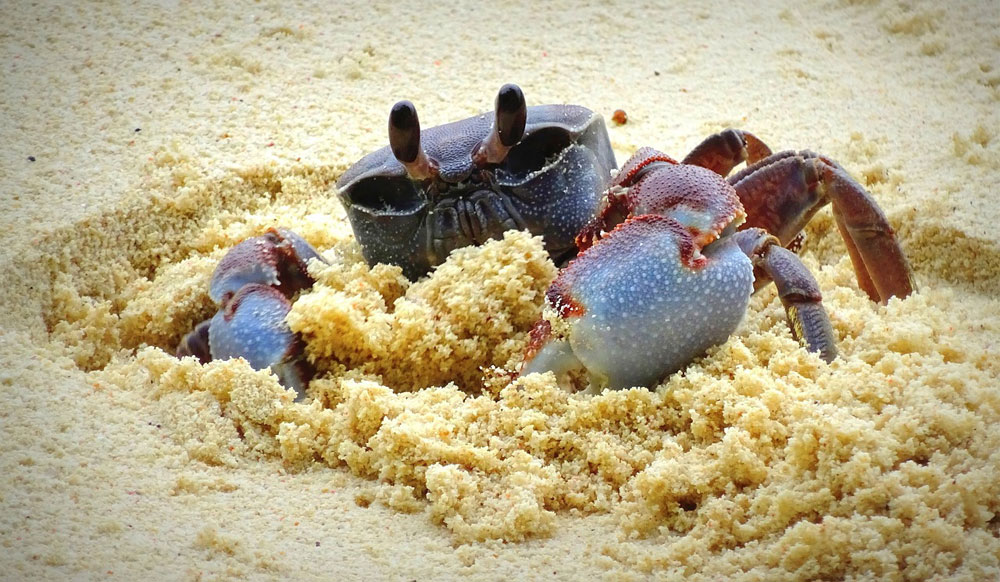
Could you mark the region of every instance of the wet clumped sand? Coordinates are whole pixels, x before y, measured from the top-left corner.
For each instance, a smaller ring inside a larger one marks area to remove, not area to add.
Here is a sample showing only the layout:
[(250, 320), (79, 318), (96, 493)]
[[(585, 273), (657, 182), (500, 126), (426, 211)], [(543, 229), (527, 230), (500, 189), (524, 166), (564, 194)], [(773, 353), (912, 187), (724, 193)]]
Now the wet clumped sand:
[[(158, 15), (104, 16), (162, 28), (186, 56), (183, 78), (208, 79), (221, 88), (215, 102), (189, 96), (195, 114), (222, 102), (239, 121), (203, 140), (176, 109), (149, 119), (126, 139), (105, 137), (62, 169), (50, 160), (60, 149), (15, 127), (37, 160), (3, 158), (4, 168), (37, 164), (12, 174), (6, 200), (0, 342), (0, 539), (4, 577), (112, 579), (156, 571), (163, 579), (453, 579), (538, 578), (797, 580), (988, 580), (1000, 576), (1000, 241), (994, 192), (999, 161), (996, 27), (967, 23), (1000, 18), (989, 2), (942, 13), (931, 6), (848, 3), (730, 15), (680, 5), (664, 27), (690, 21), (700, 34), (677, 32), (691, 49), (646, 72), (637, 57), (611, 55), (616, 81), (584, 68), (595, 90), (557, 85), (539, 58), (577, 64), (592, 40), (567, 37), (564, 51), (527, 44), (526, 55), (512, 51), (510, 69), (461, 87), (447, 75), (423, 82), (397, 57), (379, 22), (398, 22), (400, 14), (369, 14), (372, 39), (325, 38), (327, 26), (280, 7), (260, 7), (255, 36), (226, 44), (197, 27), (181, 34)], [(657, 386), (581, 396), (561, 390), (551, 375), (515, 375), (555, 270), (538, 239), (520, 231), (453, 254), (427, 277), (412, 283), (394, 266), (365, 264), (332, 185), (359, 155), (384, 144), (384, 115), (395, 96), (427, 102), (425, 126), (487, 110), (494, 91), (514, 73), (533, 102), (575, 102), (609, 115), (622, 106), (629, 124), (609, 128), (619, 161), (639, 145), (670, 146), (676, 156), (722, 126), (745, 126), (776, 146), (814, 147), (840, 161), (882, 204), (914, 266), (919, 292), (879, 306), (861, 292), (828, 209), (810, 223), (802, 258), (820, 283), (841, 353), (830, 365), (798, 346), (773, 287), (757, 294), (734, 337)], [(293, 229), (318, 248), (329, 264), (309, 265), (317, 284), (298, 298), (287, 321), (305, 340), (318, 373), (305, 402), (241, 360), (201, 363), (172, 356), (178, 338), (214, 312), (207, 281), (227, 248), (274, 225)], [(748, 25), (718, 24), (775, 61), (785, 91), (743, 78), (755, 105), (733, 104), (731, 72), (704, 69), (733, 53), (708, 43), (706, 21), (740, 17)], [(252, 88), (298, 59), (310, 84), (343, 89), (327, 103), (289, 80), (281, 91)], [(640, 41), (656, 43), (630, 14), (607, 7), (569, 25), (608, 35), (629, 22)], [(67, 74), (85, 95), (71, 110), (86, 116), (105, 89), (91, 82), (100, 53)], [(461, 68), (478, 53), (459, 37), (450, 51), (429, 48), (430, 67)], [(854, 70), (877, 46), (901, 59), (892, 82), (876, 68)], [(669, 82), (683, 121), (654, 105), (659, 82)], [(245, 30), (245, 21), (212, 13), (222, 31)], [(83, 180), (85, 165), (96, 158), (115, 168)], [(762, 41), (752, 32), (779, 29), (791, 36)], [(444, 14), (411, 15), (416, 31)], [(927, 92), (922, 101), (900, 102), (914, 86)], [(717, 103), (686, 105), (699, 90)], [(969, 101), (964, 108), (948, 107), (955, 94)], [(341, 56), (321, 59), (318, 45)], [(184, 91), (160, 80), (159, 91)], [(887, 125), (878, 106), (896, 115)]]

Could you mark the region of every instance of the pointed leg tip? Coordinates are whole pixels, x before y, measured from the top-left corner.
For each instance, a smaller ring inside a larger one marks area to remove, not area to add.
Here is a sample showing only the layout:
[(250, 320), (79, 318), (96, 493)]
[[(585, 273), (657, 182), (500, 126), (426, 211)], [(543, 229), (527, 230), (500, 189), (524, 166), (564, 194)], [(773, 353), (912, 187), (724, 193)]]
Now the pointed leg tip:
[(205, 364), (212, 360), (209, 342), (209, 328), (211, 323), (211, 319), (201, 322), (190, 332), (183, 337), (177, 347), (174, 355), (179, 359), (185, 357), (195, 357), (200, 363)]
[(305, 400), (306, 396), (306, 392), (310, 382), (315, 375), (315, 369), (304, 357), (300, 357), (270, 365), (271, 369), (278, 378), (281, 385), (295, 393), (294, 402), (301, 402)]

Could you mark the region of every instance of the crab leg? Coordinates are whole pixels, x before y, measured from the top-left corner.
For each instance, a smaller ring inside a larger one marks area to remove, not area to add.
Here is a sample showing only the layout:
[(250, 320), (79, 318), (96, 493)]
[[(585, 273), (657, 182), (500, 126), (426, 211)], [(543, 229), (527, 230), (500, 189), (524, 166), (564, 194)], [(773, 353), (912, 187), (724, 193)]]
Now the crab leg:
[(731, 128), (709, 136), (691, 151), (681, 163), (700, 166), (713, 171), (723, 176), (727, 176), (736, 165), (745, 161), (750, 165), (771, 155), (771, 150), (766, 144), (754, 135), (748, 132)]
[(800, 232), (816, 212), (825, 205), (832, 202), (834, 215), (852, 260), (860, 287), (875, 301), (886, 302), (891, 296), (906, 297), (914, 290), (913, 276), (906, 258), (885, 215), (870, 195), (834, 161), (809, 151), (777, 153), (729, 177), (747, 213), (746, 227), (760, 227), (775, 235), (783, 246), (787, 246)]
[(774, 281), (788, 318), (794, 337), (805, 344), (809, 350), (818, 353), (823, 360), (830, 363), (837, 355), (836, 343), (829, 318), (822, 304), (821, 292), (814, 277), (794, 253), (780, 246), (779, 241), (762, 229), (753, 228), (737, 232), (733, 237), (746, 255), (751, 258), (754, 266), (754, 293)]
[(909, 295), (915, 288), (912, 271), (891, 227), (884, 214), (867, 192), (835, 162), (824, 160), (822, 164), (822, 179), (833, 202), (833, 213), (850, 255), (860, 284), (874, 301), (877, 295), (884, 304), (893, 295), (901, 298)]
[(209, 330), (212, 319), (208, 319), (201, 322), (190, 332), (184, 336), (176, 349), (175, 354), (177, 358), (193, 356), (202, 364), (206, 364), (212, 360), (209, 342)]

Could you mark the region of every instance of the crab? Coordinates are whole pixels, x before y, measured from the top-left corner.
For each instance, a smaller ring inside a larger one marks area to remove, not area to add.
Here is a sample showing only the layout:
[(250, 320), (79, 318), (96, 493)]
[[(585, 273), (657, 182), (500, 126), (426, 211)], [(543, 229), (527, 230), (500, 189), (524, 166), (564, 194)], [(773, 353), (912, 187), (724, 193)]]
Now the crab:
[[(455, 249), (499, 237), (506, 229), (524, 229), (541, 236), (552, 259), (563, 267), (547, 291), (545, 312), (534, 329), (519, 373), (554, 372), (561, 385), (591, 389), (651, 386), (727, 339), (742, 320), (752, 294), (774, 281), (795, 337), (827, 362), (837, 357), (835, 338), (815, 279), (793, 251), (803, 228), (819, 209), (830, 203), (862, 289), (876, 302), (909, 295), (914, 289), (912, 271), (883, 212), (863, 187), (832, 159), (807, 151), (773, 152), (752, 133), (731, 128), (708, 137), (680, 162), (649, 147), (638, 150), (612, 178), (615, 162), (603, 118), (588, 109), (573, 105), (528, 106), (517, 85), (504, 85), (497, 96), (494, 113), (421, 130), (414, 105), (407, 100), (395, 104), (389, 115), (389, 145), (361, 159), (338, 180), (338, 192), (367, 263), (396, 263), (411, 280), (423, 276)], [(313, 371), (304, 358), (301, 339), (283, 322), (297, 293), (313, 284), (305, 265), (322, 257), (297, 234), (279, 228), (236, 245), (221, 261), (212, 279), (210, 292), (220, 311), (183, 338), (176, 354), (206, 360), (242, 356), (255, 368), (271, 367), (282, 383), (302, 396)], [(730, 172), (743, 161), (748, 167), (729, 177)]]

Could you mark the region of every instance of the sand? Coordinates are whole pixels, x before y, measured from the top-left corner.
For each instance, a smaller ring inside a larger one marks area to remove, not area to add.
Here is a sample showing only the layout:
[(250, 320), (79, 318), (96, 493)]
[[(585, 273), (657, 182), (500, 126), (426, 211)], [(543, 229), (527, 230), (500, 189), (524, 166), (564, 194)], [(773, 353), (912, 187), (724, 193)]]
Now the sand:
[[(1000, 7), (995, 3), (868, 2), (673, 3), (637, 10), (628, 4), (481, 7), (291, 2), (3, 4), (0, 152), (0, 579), (344, 579), (985, 580), (1000, 577), (1000, 210), (995, 194), (1000, 164)], [(644, 144), (681, 156), (708, 134), (730, 126), (751, 130), (776, 148), (814, 148), (840, 161), (883, 206), (914, 266), (919, 292), (904, 300), (874, 305), (859, 289), (828, 209), (811, 222), (802, 256), (822, 286), (842, 355), (827, 365), (793, 341), (773, 288), (758, 294), (733, 338), (655, 388), (570, 396), (545, 375), (510, 380), (555, 269), (536, 239), (522, 233), (454, 254), (433, 276), (410, 285), (393, 267), (364, 265), (332, 184), (352, 162), (386, 143), (386, 114), (396, 99), (412, 99), (426, 127), (489, 110), (498, 86), (518, 82), (530, 103), (578, 103), (605, 115), (623, 108), (629, 122), (608, 127), (619, 161)], [(306, 336), (323, 374), (305, 403), (294, 403), (272, 376), (236, 361), (201, 364), (169, 355), (179, 336), (212, 311), (206, 281), (226, 248), (273, 225), (294, 228), (320, 249), (332, 265), (313, 267), (319, 284), (297, 303), (288, 322)]]

